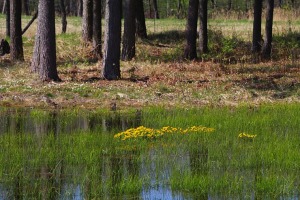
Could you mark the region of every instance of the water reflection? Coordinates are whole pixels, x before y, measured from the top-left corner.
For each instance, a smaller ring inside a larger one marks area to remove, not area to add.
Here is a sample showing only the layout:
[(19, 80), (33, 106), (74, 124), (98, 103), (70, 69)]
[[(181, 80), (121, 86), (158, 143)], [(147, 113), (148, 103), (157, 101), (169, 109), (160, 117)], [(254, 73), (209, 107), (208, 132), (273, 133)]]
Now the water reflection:
[(185, 196), (180, 192), (172, 191), (171, 186), (169, 184), (170, 179), (172, 170), (175, 167), (182, 170), (189, 168), (189, 163), (188, 161), (189, 157), (187, 152), (180, 148), (175, 152), (171, 154), (171, 155), (164, 150), (164, 148), (154, 148), (156, 149), (151, 149), (148, 153), (142, 156), (141, 167), (141, 177), (148, 177), (150, 184), (146, 184), (143, 188), (141, 195), (143, 199), (151, 200), (152, 199), (156, 199), (173, 200), (171, 199), (181, 200), (185, 199), (190, 200), (191, 198)]
[(137, 111), (134, 115), (122, 115), (118, 113), (106, 114), (99, 115), (99, 113), (88, 112), (86, 111), (81, 111), (69, 113), (65, 111), (56, 111), (58, 110), (49, 111), (26, 109), (2, 109), (0, 112), (0, 134), (11, 133), (30, 133), (43, 134), (54, 133), (55, 135), (61, 133), (70, 133), (82, 131), (99, 131), (110, 132), (114, 130), (118, 131), (127, 129), (129, 127), (138, 127), (141, 123), (141, 111)]
[[(42, 166), (37, 168), (27, 166), (27, 162), (25, 157), (20, 159), (25, 159), (16, 176), (10, 171), (1, 171), (0, 194), (0, 199), (67, 199), (91, 199), (101, 195), (105, 199), (111, 199), (119, 196), (120, 191), (116, 190), (125, 178), (137, 176), (138, 167), (136, 159), (133, 158), (139, 155), (136, 151), (122, 156), (115, 154), (99, 156), (98, 163), (93, 166), (72, 166), (68, 165), (66, 171), (63, 158), (55, 155), (53, 163), (46, 163)], [(128, 129), (126, 128), (139, 126), (141, 122), (141, 112), (132, 115), (121, 115), (115, 112), (109, 115), (83, 111), (79, 111), (75, 113), (71, 113), (56, 110), (52, 111), (35, 110), (27, 109), (2, 109), (0, 112), (0, 135), (20, 135), (20, 138), (28, 134), (36, 136), (37, 148), (41, 149), (45, 145), (43, 137), (51, 133), (55, 136), (62, 134), (71, 134), (81, 132), (96, 132), (107, 133)], [(88, 178), (84, 180), (74, 181), (77, 175), (85, 177), (84, 172)], [(99, 187), (95, 188), (95, 179), (98, 179)], [(9, 168), (13, 168), (8, 161), (6, 164)], [(107, 187), (106, 181), (111, 182), (109, 187)], [(93, 170), (98, 171), (90, 175), (89, 174)], [(0, 148), (0, 152), (5, 152), (5, 149)], [(22, 152), (22, 143), (20, 149)], [(139, 191), (135, 196), (138, 196)]]

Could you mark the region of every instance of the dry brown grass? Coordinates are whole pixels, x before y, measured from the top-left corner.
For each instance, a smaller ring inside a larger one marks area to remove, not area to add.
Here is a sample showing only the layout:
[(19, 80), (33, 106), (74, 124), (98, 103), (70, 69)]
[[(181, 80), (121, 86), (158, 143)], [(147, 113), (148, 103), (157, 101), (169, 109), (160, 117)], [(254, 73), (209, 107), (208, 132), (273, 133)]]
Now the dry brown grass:
[(63, 81), (59, 83), (49, 82), (41, 82), (33, 75), (29, 71), (28, 66), (20, 64), (13, 67), (5, 68), (1, 67), (0, 71), (1, 77), (1, 105), (8, 106), (51, 107), (53, 108), (62, 107), (104, 108), (109, 109), (112, 103), (116, 103), (119, 109), (136, 107), (160, 105), (167, 106), (192, 106), (215, 105), (229, 105), (233, 106), (245, 103), (256, 104), (268, 102), (299, 102), (300, 98), (300, 66), (296, 66), (282, 67), (281, 63), (261, 63), (257, 65), (225, 65), (208, 62), (174, 62), (154, 64), (143, 62), (132, 61), (132, 62), (122, 62), (122, 79), (117, 81), (109, 81), (101, 79), (101, 62), (92, 64), (78, 64), (74, 66), (66, 68), (59, 68), (59, 74)]

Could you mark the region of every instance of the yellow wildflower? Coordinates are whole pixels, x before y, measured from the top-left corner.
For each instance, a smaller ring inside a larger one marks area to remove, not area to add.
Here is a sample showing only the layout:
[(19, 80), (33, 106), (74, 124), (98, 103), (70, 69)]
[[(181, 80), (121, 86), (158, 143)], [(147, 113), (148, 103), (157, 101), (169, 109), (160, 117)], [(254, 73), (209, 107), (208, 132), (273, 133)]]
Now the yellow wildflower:
[(248, 134), (244, 132), (242, 134), (241, 132), (238, 136), (238, 138), (243, 138), (246, 139), (244, 138), (253, 139), (258, 135)]

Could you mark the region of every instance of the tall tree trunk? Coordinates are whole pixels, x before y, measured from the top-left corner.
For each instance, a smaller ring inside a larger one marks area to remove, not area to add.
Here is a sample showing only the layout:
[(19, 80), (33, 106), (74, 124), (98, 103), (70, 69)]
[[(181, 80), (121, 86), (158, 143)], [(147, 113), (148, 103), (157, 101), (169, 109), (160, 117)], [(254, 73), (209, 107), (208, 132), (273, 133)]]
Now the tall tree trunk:
[(145, 19), (144, 9), (143, 0), (136, 0), (136, 33), (138, 37), (143, 38), (147, 38), (147, 32), (146, 28)]
[(227, 9), (229, 12), (232, 8), (232, 0), (228, 0), (227, 5)]
[(10, 0), (10, 35), (11, 41), (10, 46), (11, 44), (10, 50), (10, 54), (11, 60), (16, 61), (16, 60), (21, 61), (25, 60), (24, 59), (23, 50), (22, 33), (21, 20), (22, 4), (17, 0)]
[(65, 4), (65, 0), (60, 0), (61, 18), (62, 16), (62, 33), (66, 33), (67, 27), (67, 16)]
[(2, 14), (5, 14), (6, 8), (6, 0), (3, 1)]
[(252, 51), (253, 53), (257, 53), (261, 51), (261, 25), (262, 7), (262, 0), (255, 0), (254, 3), (254, 16), (253, 29), (252, 46)]
[(56, 38), (55, 31), (55, 14), (54, 1), (48, 0), (40, 0), (38, 8), (38, 20), (37, 35), (36, 33), (34, 52), (32, 60), (32, 71), (38, 73), (41, 80), (45, 81), (49, 81), (51, 80), (56, 81), (60, 81), (57, 71), (56, 60), (56, 45), (55, 36)]
[(92, 41), (93, 33), (93, 0), (83, 0), (83, 8), (82, 25), (82, 38), (84, 42), (90, 42)]
[(200, 0), (199, 13), (200, 24), (199, 37), (199, 43), (200, 53), (207, 53), (208, 51), (208, 32), (207, 25), (208, 21), (207, 12), (207, 6), (208, 0)]
[(148, 0), (149, 14), (149, 18), (152, 18), (152, 11), (151, 0)]
[(216, 0), (211, 0), (212, 5), (212, 9), (215, 9), (216, 7)]
[(120, 53), (121, 31), (121, 16), (122, 2), (119, 0), (106, 0), (105, 29), (104, 51), (103, 68), (103, 77), (109, 80), (115, 80), (120, 78), (121, 77), (120, 70)]
[(6, 36), (9, 37), (10, 37), (10, 0), (5, 0), (6, 4), (6, 8), (5, 6), (6, 12)]
[(124, 28), (123, 41), (122, 56), (122, 60), (131, 60), (135, 55), (135, 30), (136, 32), (135, 15), (136, 1), (134, 0), (125, 0), (124, 13)]
[(283, 2), (283, 0), (279, 0), (279, 7), (282, 8)]
[(264, 47), (263, 45), (262, 55), (264, 59), (269, 59), (271, 58), (272, 42), (272, 36), (273, 20), (274, 2), (274, 0), (267, 0), (267, 6), (266, 17), (265, 34)]
[(198, 16), (199, 0), (189, 0), (188, 16), (186, 28), (186, 44), (184, 52), (184, 58), (187, 59), (192, 60), (196, 58), (197, 58), (196, 46), (197, 34), (197, 26)]
[(170, 6), (169, 5), (169, 0), (166, 0), (166, 9), (167, 17), (169, 17)]
[(178, 0), (177, 5), (177, 17), (178, 19), (182, 18), (182, 9), (183, 11), (182, 1), (180, 0)]
[(29, 1), (27, 0), (22, 0), (22, 5), (23, 13), (28, 16), (29, 14), (30, 16), (29, 7)]
[(291, 0), (292, 8), (295, 8), (295, 0)]
[(153, 0), (153, 2), (154, 11), (155, 17), (154, 15), (155, 19), (159, 19), (159, 13), (158, 9), (157, 0)]
[(77, 16), (78, 16), (82, 17), (83, 9), (83, 0), (77, 0)]
[(100, 60), (102, 56), (102, 47), (101, 42), (102, 35), (101, 18), (101, 8), (102, 8), (101, 4), (101, 0), (93, 0), (93, 41), (94, 53), (96, 57)]

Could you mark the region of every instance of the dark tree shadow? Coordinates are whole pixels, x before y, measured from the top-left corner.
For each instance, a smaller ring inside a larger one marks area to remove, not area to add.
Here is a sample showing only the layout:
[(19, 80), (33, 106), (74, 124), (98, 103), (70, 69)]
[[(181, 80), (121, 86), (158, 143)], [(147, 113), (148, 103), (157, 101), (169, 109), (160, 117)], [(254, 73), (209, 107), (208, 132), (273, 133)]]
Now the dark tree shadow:
[(296, 77), (289, 77), (288, 81), (276, 81), (282, 78), (287, 78), (287, 76), (283, 74), (273, 74), (275, 75), (261, 76), (256, 76), (249, 78), (244, 78), (235, 82), (239, 85), (240, 85), (249, 90), (260, 91), (272, 91), (276, 92), (272, 95), (273, 98), (278, 99), (283, 99), (289, 97), (293, 95), (298, 91), (300, 87), (300, 83), (297, 81)]

